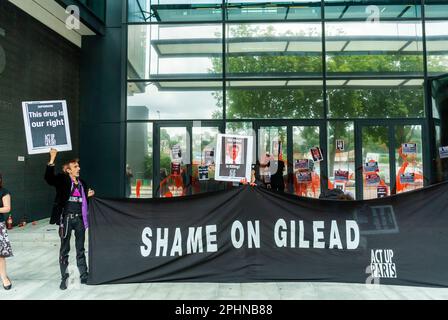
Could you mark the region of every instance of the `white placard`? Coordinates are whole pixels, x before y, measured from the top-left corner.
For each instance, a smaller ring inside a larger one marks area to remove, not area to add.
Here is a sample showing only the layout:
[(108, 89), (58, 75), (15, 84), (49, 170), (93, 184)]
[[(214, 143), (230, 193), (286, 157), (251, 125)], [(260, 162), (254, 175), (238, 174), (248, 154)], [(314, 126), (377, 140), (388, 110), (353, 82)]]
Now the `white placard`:
[(403, 154), (417, 154), (417, 144), (415, 143), (403, 143), (402, 146), (402, 150)]
[(448, 158), (448, 146), (442, 146), (444, 147), (439, 147), (439, 155), (441, 159)]
[(46, 101), (22, 102), (22, 107), (24, 122), (27, 144), (28, 154), (37, 154), (48, 153), (52, 147), (60, 152), (72, 150), (69, 122), (66, 100), (59, 100), (57, 101)]
[(245, 136), (229, 134), (217, 134), (217, 144), (215, 162), (215, 180), (220, 181), (240, 182), (243, 178), (247, 181), (251, 180), (252, 154), (253, 136)]

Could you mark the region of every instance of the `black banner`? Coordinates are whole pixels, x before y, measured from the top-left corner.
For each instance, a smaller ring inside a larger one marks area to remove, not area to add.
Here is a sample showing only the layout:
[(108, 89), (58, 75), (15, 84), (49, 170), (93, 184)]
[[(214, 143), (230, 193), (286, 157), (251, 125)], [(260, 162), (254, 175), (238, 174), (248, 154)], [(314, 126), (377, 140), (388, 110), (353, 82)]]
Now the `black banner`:
[(448, 196), (448, 184), (444, 183), (395, 196), (365, 201), (346, 201), (320, 200), (276, 193), (260, 188), (245, 186), (226, 191), (179, 198), (140, 200), (134, 199), (115, 200), (93, 199), (90, 208), (89, 250), (90, 272), (89, 284), (177, 281), (182, 282), (237, 282), (312, 281), (433, 286), (448, 286)]

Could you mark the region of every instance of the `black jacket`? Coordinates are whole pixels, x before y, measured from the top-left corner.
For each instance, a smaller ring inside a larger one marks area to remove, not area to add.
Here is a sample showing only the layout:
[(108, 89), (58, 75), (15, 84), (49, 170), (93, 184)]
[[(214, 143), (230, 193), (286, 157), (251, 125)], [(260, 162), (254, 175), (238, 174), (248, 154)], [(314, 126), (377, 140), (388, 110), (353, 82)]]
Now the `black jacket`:
[[(70, 196), (71, 189), (72, 183), (69, 175), (60, 173), (56, 175), (55, 172), (55, 166), (47, 165), (45, 175), (45, 181), (50, 185), (55, 187), (56, 191), (56, 195), (53, 206), (50, 224), (55, 224), (59, 225), (61, 216), (64, 208)], [(88, 187), (85, 181), (79, 179), (82, 184), (86, 197), (88, 192)]]
[[(284, 161), (280, 160), (277, 161), (277, 171), (272, 175), (271, 176), (271, 183), (272, 187), (277, 186), (283, 186), (284, 184), (284, 180), (283, 173), (285, 166)], [(272, 165), (271, 164), (271, 162), (269, 162), (268, 166)]]

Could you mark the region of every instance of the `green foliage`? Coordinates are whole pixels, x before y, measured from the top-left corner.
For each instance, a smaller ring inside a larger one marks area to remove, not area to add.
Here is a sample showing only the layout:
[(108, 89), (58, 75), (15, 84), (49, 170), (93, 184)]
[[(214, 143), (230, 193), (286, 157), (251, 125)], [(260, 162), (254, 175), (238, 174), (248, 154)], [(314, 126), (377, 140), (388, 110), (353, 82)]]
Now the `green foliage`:
[(270, 119), (283, 118), (321, 118), (323, 115), (322, 90), (318, 89), (307, 89), (273, 88), (262, 88), (258, 89), (231, 89), (227, 91), (228, 96), (227, 117), (231, 119), (248, 118), (266, 118)]
[[(388, 86), (359, 88), (342, 87), (332, 87), (329, 82), (327, 90), (329, 118), (393, 118), (424, 117), (424, 91), (422, 86)], [(227, 119), (254, 118), (274, 119), (278, 118), (307, 119), (320, 118), (324, 117), (322, 88), (278, 87), (261, 87), (234, 88), (230, 87), (227, 91)], [(314, 54), (299, 56), (277, 54), (261, 55), (229, 55), (226, 62), (228, 75), (257, 75), (281, 74), (285, 76), (295, 74), (322, 75), (322, 56)], [(377, 55), (327, 55), (327, 74), (362, 73), (370, 75), (377, 73), (403, 72), (423, 75), (423, 55), (389, 54)], [(282, 34), (275, 34), (274, 28), (268, 27), (264, 29), (247, 25), (231, 27), (229, 37), (240, 38), (262, 37), (267, 40), (271, 37), (286, 36), (320, 36), (320, 30), (312, 30), (307, 33), (287, 31)], [(379, 151), (385, 148), (388, 137), (387, 131), (380, 127), (370, 127), (365, 130), (365, 145)], [(433, 71), (446, 70), (448, 60), (443, 57), (431, 57), (429, 67)], [(351, 134), (345, 125), (335, 124), (333, 134), (337, 139), (346, 137)], [(317, 145), (319, 137), (304, 130), (305, 137)], [(222, 60), (217, 58), (212, 61), (214, 71), (222, 70)], [(222, 107), (222, 94), (216, 94), (217, 104)], [(403, 137), (409, 136), (409, 132), (402, 132)]]
[[(144, 178), (147, 179), (152, 179), (154, 174), (153, 169), (153, 159), (152, 155), (146, 155), (145, 158), (145, 167)], [(169, 174), (171, 169), (171, 158), (165, 154), (161, 154), (160, 161), (160, 169), (165, 168), (167, 172), (167, 174)]]
[(166, 155), (167, 154), (162, 154), (160, 158), (160, 168), (165, 168), (167, 170), (167, 174), (170, 174), (171, 166), (171, 160), (170, 156)]
[[(321, 87), (261, 87), (231, 88), (238, 82), (233, 82), (227, 90), (227, 119), (254, 118), (273, 119), (277, 118), (310, 119), (323, 117), (323, 96)], [(377, 88), (368, 87), (364, 88), (334, 87), (329, 83), (327, 92), (330, 118), (389, 118), (424, 117), (424, 92), (422, 86), (384, 86)], [(299, 55), (284, 55), (280, 53), (274, 53), (256, 55), (228, 55), (226, 62), (228, 75), (264, 75), (322, 75), (322, 58), (319, 54)], [(409, 73), (423, 76), (423, 55), (409, 55), (404, 54), (346, 55), (326, 55), (327, 71), (329, 75), (336, 73), (341, 74), (363, 73), (367, 75), (373, 75), (377, 73)], [(266, 39), (282, 36), (320, 36), (320, 29), (296, 32), (290, 30), (280, 33), (270, 26), (263, 28), (247, 25), (230, 27), (229, 38), (250, 38), (257, 37)], [(434, 56), (430, 60), (430, 69), (434, 71), (441, 71), (446, 70), (447, 58)], [(216, 58), (212, 61), (214, 73), (222, 70), (222, 58)], [(215, 93), (218, 107), (223, 105), (222, 94)], [(222, 114), (216, 113), (213, 118), (219, 118)]]

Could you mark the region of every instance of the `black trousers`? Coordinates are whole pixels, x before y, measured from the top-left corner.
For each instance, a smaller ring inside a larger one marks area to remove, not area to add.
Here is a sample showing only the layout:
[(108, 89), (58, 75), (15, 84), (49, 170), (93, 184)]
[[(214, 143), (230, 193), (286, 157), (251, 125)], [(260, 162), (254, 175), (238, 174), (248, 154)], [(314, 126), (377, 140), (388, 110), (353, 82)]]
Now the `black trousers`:
[(70, 246), (70, 242), (72, 231), (74, 231), (75, 237), (76, 256), (77, 266), (79, 270), (81, 278), (86, 278), (88, 274), (84, 243), (85, 243), (85, 230), (83, 221), (81, 216), (72, 217), (69, 215), (64, 215), (61, 222), (60, 226), (59, 233), (61, 239), (61, 243), (59, 260), (61, 275), (62, 279), (67, 279), (69, 275), (67, 272), (69, 258)]

